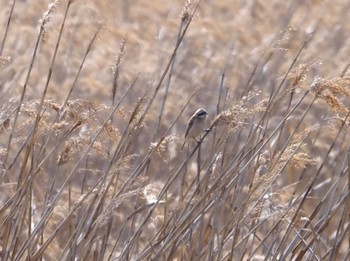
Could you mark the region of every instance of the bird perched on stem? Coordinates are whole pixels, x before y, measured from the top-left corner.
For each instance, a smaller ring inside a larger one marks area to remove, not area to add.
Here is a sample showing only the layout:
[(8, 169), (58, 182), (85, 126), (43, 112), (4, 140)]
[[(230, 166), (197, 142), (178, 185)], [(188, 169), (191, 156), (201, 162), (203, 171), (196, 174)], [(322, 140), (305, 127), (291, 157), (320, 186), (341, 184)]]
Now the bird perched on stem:
[(184, 143), (182, 145), (181, 150), (183, 150), (185, 143), (190, 141), (190, 139), (194, 139), (198, 142), (196, 139), (196, 137), (200, 136), (203, 131), (205, 127), (206, 121), (208, 114), (206, 110), (202, 108), (199, 108), (190, 118), (187, 125), (187, 129), (186, 130)]

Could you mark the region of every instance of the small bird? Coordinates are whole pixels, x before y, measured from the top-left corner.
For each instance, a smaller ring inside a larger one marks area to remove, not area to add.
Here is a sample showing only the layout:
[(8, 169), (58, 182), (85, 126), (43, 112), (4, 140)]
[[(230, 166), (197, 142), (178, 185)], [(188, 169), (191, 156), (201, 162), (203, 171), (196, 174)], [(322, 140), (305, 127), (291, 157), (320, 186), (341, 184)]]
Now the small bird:
[(194, 139), (198, 142), (196, 139), (196, 137), (200, 136), (205, 127), (206, 121), (208, 114), (206, 110), (202, 108), (199, 108), (190, 118), (187, 125), (187, 129), (186, 130), (184, 143), (182, 145), (181, 149), (182, 151), (186, 142), (190, 142), (188, 141), (193, 138)]

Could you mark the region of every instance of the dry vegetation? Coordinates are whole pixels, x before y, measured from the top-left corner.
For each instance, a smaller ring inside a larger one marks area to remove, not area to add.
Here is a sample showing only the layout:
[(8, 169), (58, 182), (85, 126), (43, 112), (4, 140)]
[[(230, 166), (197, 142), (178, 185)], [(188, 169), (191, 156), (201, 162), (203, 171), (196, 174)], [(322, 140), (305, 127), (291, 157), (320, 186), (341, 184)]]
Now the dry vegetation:
[[(0, 260), (348, 260), (350, 255), (350, 202), (349, 198), (350, 160), (349, 146), (350, 46), (349, 2), (345, 0), (303, 1), (228, 0), (195, 2), (152, 0), (65, 0), (52, 2), (48, 0), (0, 0), (0, 40)], [(207, 129), (199, 144), (192, 143), (186, 151), (179, 151), (188, 118), (198, 107), (205, 107), (210, 115)]]

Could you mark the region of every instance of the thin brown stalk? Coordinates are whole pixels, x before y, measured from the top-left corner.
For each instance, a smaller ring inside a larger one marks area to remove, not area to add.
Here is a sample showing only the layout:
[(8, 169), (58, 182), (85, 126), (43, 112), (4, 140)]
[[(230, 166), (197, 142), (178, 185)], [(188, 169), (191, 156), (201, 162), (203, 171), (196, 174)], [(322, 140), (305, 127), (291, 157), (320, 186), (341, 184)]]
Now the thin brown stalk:
[(7, 37), (10, 26), (12, 19), (14, 9), (16, 2), (16, 0), (13, 0), (10, 11), (7, 21), (6, 27), (3, 38), (0, 49), (0, 56), (2, 56), (3, 52), (3, 51)]

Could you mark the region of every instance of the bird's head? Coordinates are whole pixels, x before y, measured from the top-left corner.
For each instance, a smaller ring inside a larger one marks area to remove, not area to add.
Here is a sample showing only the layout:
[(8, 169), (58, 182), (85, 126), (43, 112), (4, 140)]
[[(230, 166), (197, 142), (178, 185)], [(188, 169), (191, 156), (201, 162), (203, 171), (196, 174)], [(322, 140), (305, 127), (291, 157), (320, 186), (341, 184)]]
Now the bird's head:
[(206, 110), (202, 108), (199, 108), (195, 113), (196, 117), (201, 118), (206, 118), (208, 114)]

